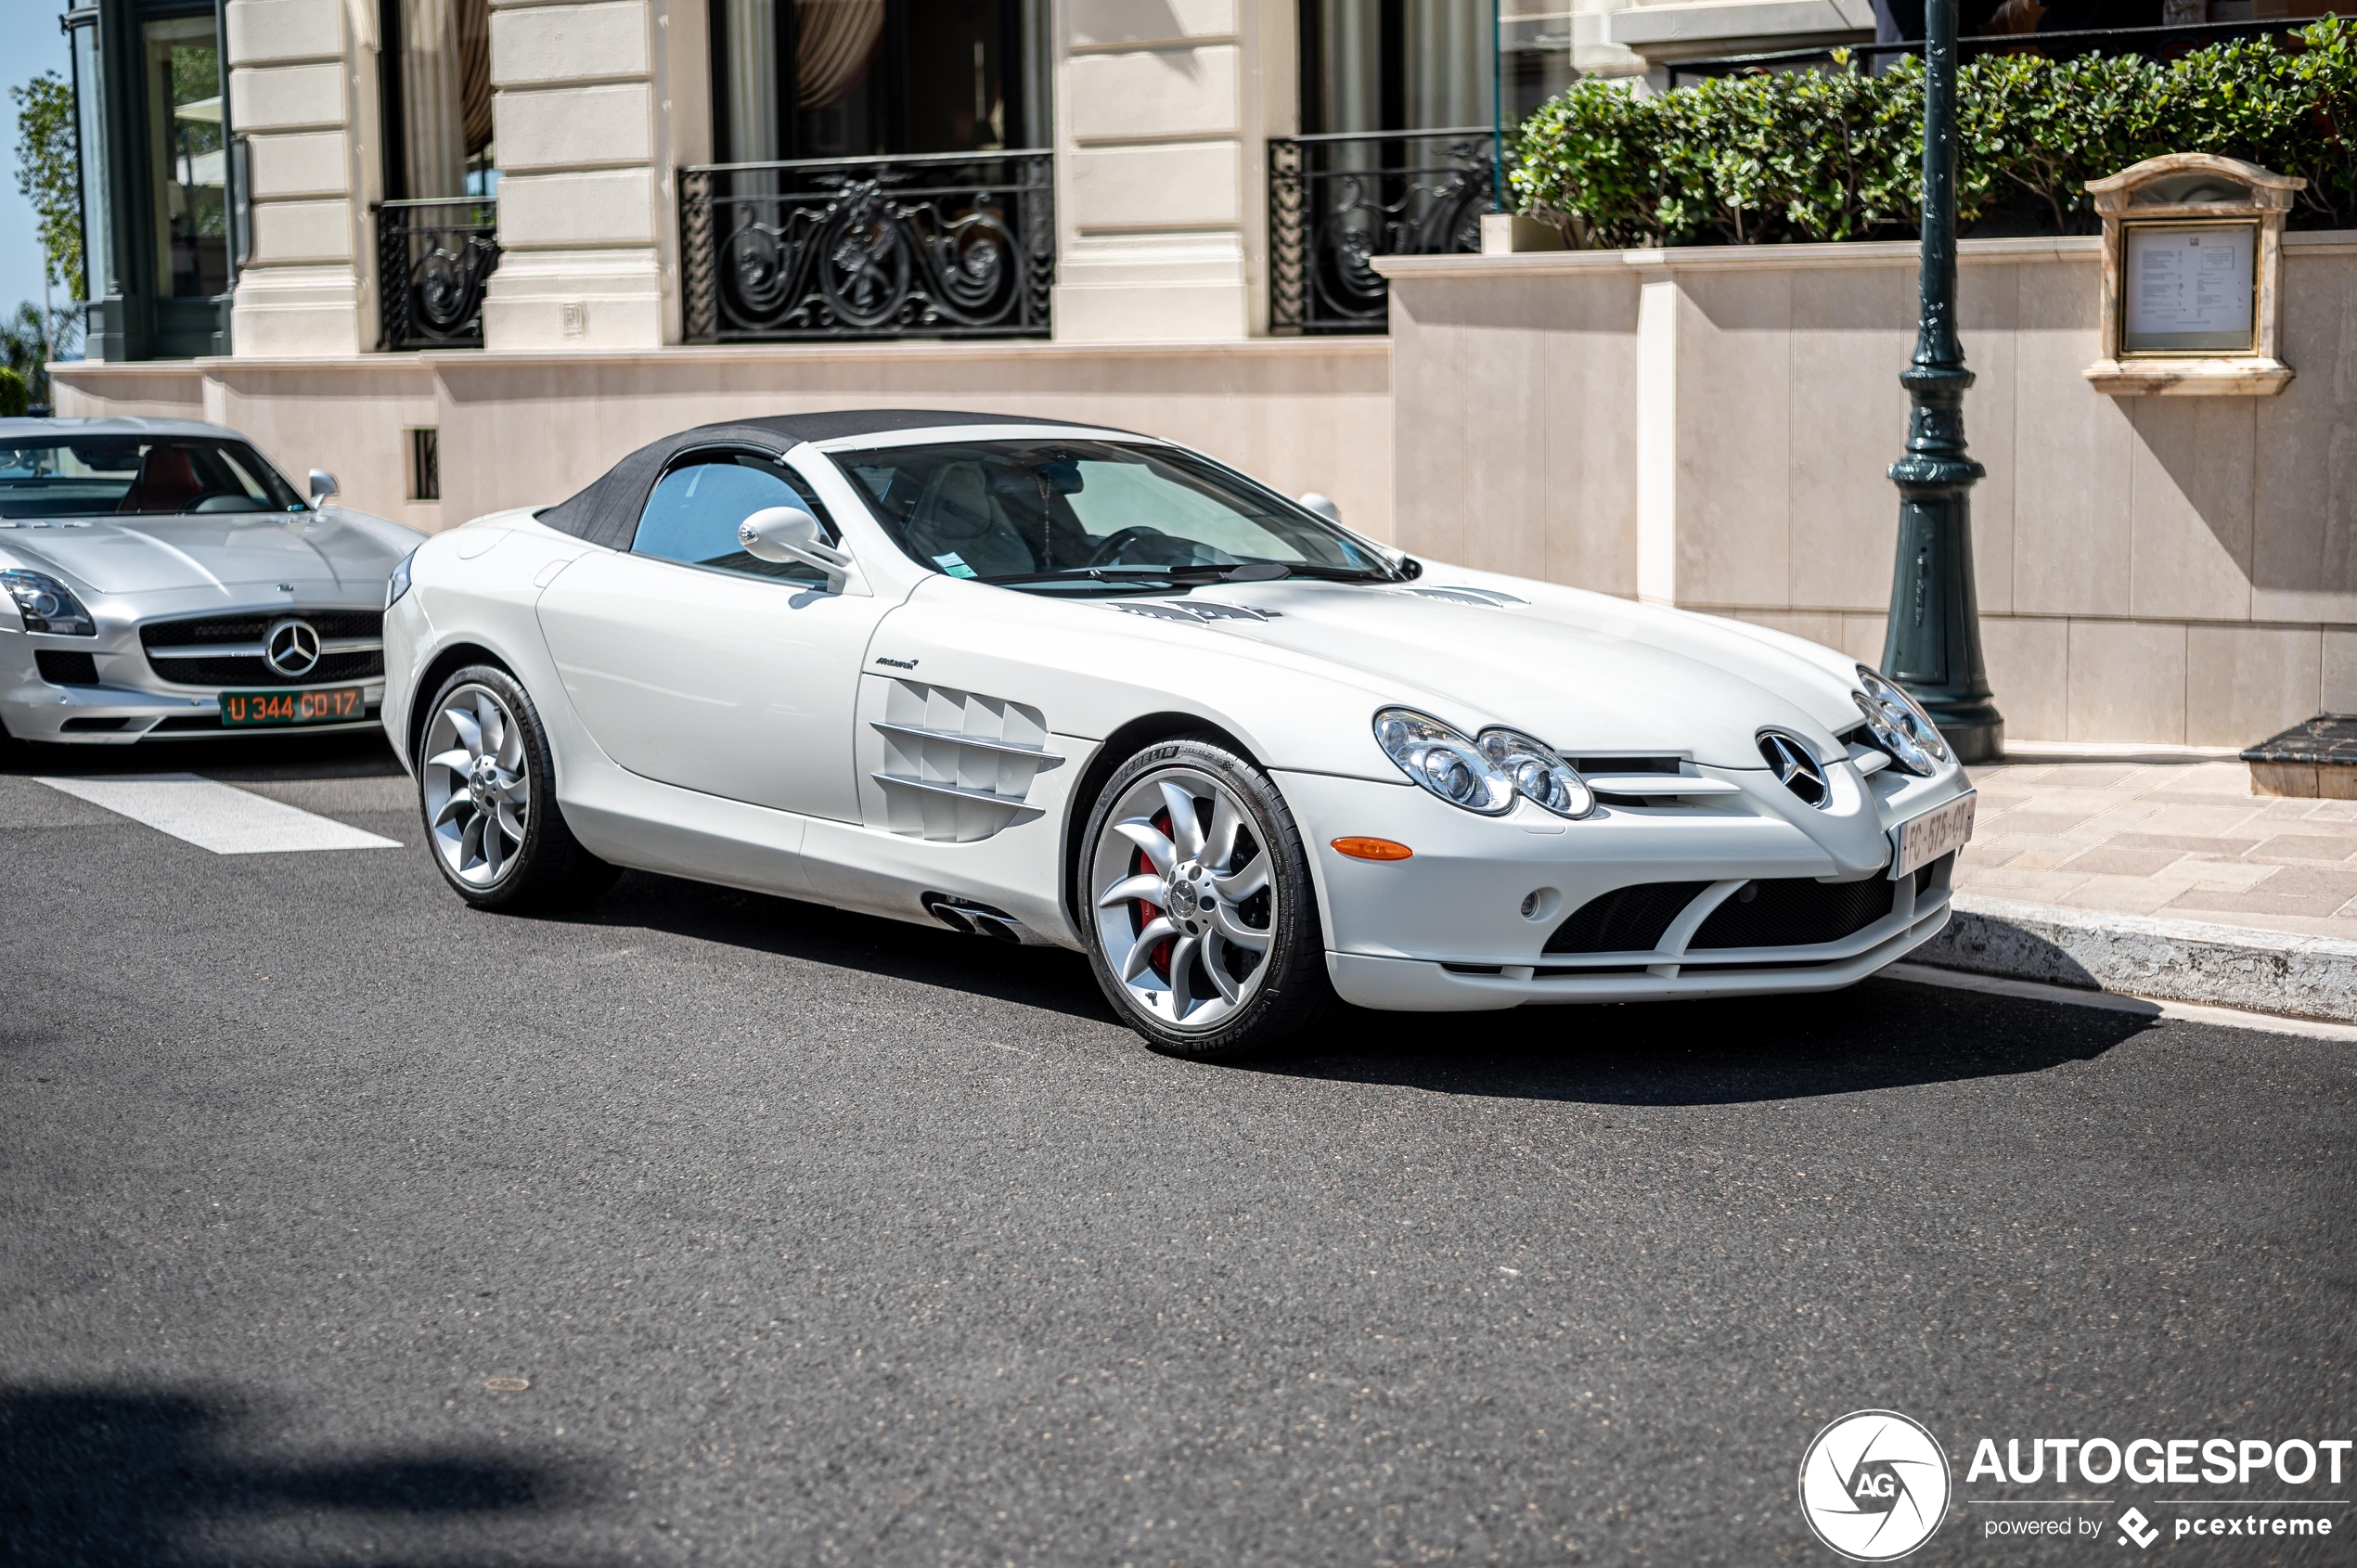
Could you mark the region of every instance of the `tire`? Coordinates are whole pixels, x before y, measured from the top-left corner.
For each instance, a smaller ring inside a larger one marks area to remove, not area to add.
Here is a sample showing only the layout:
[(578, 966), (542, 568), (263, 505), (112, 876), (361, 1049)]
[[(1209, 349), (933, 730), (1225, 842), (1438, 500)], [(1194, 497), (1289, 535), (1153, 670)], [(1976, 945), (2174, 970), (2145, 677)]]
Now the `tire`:
[(1150, 745), (1124, 763), (1100, 790), (1075, 863), (1075, 901), (1095, 976), (1118, 1013), (1159, 1052), (1199, 1060), (1233, 1059), (1268, 1048), (1323, 1020), (1339, 1006), (1327, 973), (1322, 932), (1307, 855), (1293, 816), (1268, 776), (1248, 760), (1209, 738), (1179, 738)]
[(612, 885), (620, 870), (587, 853), (570, 832), (556, 801), (550, 751), (535, 707), (521, 684), (500, 667), (478, 664), (462, 668), (443, 683), (419, 733), (417, 776), (430, 855), (454, 891), (470, 906), (505, 912), (563, 910), (591, 904)]

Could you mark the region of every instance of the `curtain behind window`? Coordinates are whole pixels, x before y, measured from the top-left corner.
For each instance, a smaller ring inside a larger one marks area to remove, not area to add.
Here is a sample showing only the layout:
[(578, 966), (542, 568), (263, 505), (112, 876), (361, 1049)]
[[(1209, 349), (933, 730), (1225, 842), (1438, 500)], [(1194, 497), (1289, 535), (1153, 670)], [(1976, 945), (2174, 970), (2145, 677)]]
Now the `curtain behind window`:
[(451, 198), (465, 195), (467, 161), (489, 146), (492, 139), (491, 87), (488, 68), (488, 0), (405, 0), (401, 7), (400, 70), (406, 195), (414, 199)]

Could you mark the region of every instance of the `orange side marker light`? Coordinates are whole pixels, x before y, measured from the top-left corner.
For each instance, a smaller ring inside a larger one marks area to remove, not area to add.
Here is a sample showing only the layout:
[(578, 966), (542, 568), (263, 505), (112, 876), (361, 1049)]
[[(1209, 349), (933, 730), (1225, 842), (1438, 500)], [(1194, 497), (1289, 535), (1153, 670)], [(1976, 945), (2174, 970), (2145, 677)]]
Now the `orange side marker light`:
[(1344, 855), (1367, 861), (1402, 861), (1411, 857), (1413, 852), (1406, 845), (1385, 839), (1368, 837), (1346, 836), (1332, 841), (1332, 848)]

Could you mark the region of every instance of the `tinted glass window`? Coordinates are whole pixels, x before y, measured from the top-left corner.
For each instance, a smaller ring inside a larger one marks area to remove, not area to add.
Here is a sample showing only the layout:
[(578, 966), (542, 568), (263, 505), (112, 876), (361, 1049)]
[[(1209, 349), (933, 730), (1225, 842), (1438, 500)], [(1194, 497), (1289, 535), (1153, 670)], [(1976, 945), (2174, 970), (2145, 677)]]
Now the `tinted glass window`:
[(1194, 572), (1264, 563), (1387, 578), (1392, 569), (1359, 542), (1280, 495), (1192, 454), (1167, 448), (1086, 441), (949, 443), (844, 453), (836, 458), (872, 499), (880, 519), (908, 555), (934, 570), (953, 576), (1008, 580), (1054, 574), (1088, 582), (1123, 567), (1141, 573)]
[(650, 495), (633, 537), (633, 552), (706, 568), (816, 584), (824, 582), (824, 574), (808, 565), (763, 561), (742, 550), (737, 536), (738, 526), (751, 514), (772, 507), (797, 507), (817, 516), (831, 540), (836, 533), (815, 494), (802, 478), (768, 456), (744, 453), (701, 456), (665, 473)]
[(44, 436), (34, 440), (0, 435), (0, 517), (29, 518), (130, 513), (301, 512), (309, 509), (284, 479), (243, 442), (196, 437), (128, 435)]

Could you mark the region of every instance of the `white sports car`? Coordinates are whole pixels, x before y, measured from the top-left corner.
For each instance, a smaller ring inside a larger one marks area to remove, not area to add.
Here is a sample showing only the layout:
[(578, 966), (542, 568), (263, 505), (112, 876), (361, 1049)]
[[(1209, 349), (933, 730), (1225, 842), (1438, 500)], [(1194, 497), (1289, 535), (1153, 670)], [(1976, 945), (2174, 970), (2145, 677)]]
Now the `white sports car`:
[(17, 739), (101, 745), (272, 732), (283, 726), (351, 730), (373, 726), (382, 693), (381, 613), (388, 573), (423, 535), (387, 520), (321, 503), (336, 490), (333, 477), (314, 469), (308, 502), (237, 432), (203, 423), (146, 419), (0, 419), (0, 728)]
[(1951, 867), (1973, 820), (1969, 782), (1909, 697), (1847, 656), (1755, 626), (1407, 558), (1191, 450), (1118, 431), (987, 415), (878, 411), (795, 416), (701, 427), (647, 445), (561, 505), (491, 515), (429, 540), (393, 577), (384, 726), (416, 777), (436, 863), (462, 899), (494, 908), (593, 898), (626, 866), (1086, 954), (1116, 1009), (1157, 1048), (1212, 1057), (1282, 1037), (1340, 999), (1379, 1009), (1436, 1010), (1830, 989), (1858, 981), (1928, 939), (1948, 919)]

